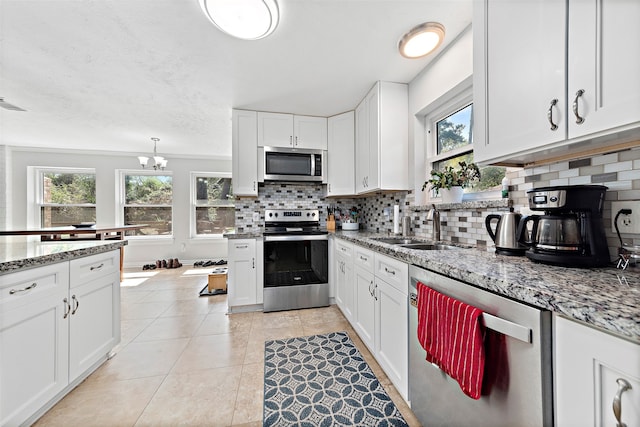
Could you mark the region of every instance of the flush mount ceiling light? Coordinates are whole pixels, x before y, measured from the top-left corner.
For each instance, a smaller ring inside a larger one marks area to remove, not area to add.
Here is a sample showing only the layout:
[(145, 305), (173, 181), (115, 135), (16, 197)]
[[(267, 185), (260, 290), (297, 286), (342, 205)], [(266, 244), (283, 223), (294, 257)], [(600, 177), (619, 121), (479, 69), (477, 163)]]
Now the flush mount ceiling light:
[(201, 8), (209, 20), (222, 31), (234, 37), (246, 40), (257, 40), (265, 37), (272, 33), (278, 25), (279, 17), (279, 12), (276, 0), (199, 0)]
[(405, 34), (401, 39), (398, 45), (399, 50), (401, 55), (411, 59), (423, 57), (435, 50), (441, 44), (444, 39), (445, 33), (445, 29), (443, 25), (435, 22), (426, 22), (415, 27)]
[[(151, 139), (154, 143), (153, 157), (152, 155), (153, 162), (152, 166), (155, 171), (159, 169), (164, 170), (167, 165), (168, 161), (163, 157), (157, 155), (157, 143), (159, 140), (159, 138), (152, 137)], [(142, 168), (145, 168), (149, 160), (149, 157), (139, 156), (138, 159)]]

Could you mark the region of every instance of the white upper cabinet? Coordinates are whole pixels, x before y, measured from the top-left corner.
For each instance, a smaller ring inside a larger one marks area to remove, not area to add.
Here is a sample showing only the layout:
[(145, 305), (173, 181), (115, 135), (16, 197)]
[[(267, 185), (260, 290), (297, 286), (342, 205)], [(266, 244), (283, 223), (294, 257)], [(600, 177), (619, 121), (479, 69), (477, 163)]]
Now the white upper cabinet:
[(258, 192), (258, 156), (257, 133), (257, 112), (253, 111), (233, 110), (232, 117), (232, 181), (234, 194), (238, 196), (257, 196)]
[[(483, 25), (476, 25), (476, 14), (474, 19), (474, 105), (475, 124), (474, 161), (479, 162), (496, 158), (514, 149), (524, 150), (566, 139), (566, 93), (564, 76), (565, 60), (564, 36), (565, 32), (565, 9), (564, 0), (555, 0), (540, 2), (517, 2), (501, 0), (487, 0), (478, 4), (473, 13), (486, 11), (484, 33), (477, 35)], [(479, 54), (480, 44), (475, 41), (485, 39), (488, 46), (485, 52)], [(547, 114), (550, 110), (556, 127), (553, 131)], [(486, 123), (486, 136), (482, 139), (482, 126)], [(478, 84), (477, 80), (483, 73), (485, 80)], [(485, 112), (489, 116), (483, 118)]]
[(355, 115), (353, 110), (345, 113), (328, 118), (328, 143), (327, 166), (327, 196), (332, 196), (353, 195), (355, 191), (355, 174), (354, 170), (355, 142)]
[(316, 149), (327, 150), (327, 118), (322, 117), (302, 116), (294, 115), (294, 147), (297, 148)]
[(323, 117), (303, 116), (297, 116), (289, 114), (262, 112), (258, 112), (258, 146), (267, 146), (327, 150), (327, 119)]
[(568, 125), (569, 139), (629, 124), (640, 125), (640, 44), (640, 2), (629, 0), (615, 0), (597, 1), (571, 0), (569, 4), (568, 59), (568, 100), (569, 104)]
[(355, 164), (356, 178), (356, 193), (360, 194), (380, 190), (408, 190), (408, 88), (406, 84), (386, 82), (378, 82), (366, 96), (356, 109), (356, 160)]
[(615, 131), (633, 132), (640, 124), (640, 57), (629, 54), (640, 50), (640, 29), (636, 24), (640, 18), (640, 3), (623, 0), (609, 0), (604, 2), (577, 0), (550, 0), (542, 2), (515, 2), (507, 0), (475, 0), (474, 5), (474, 98), (475, 129), (474, 152), (475, 161), (483, 164), (494, 163), (520, 164), (618, 143), (613, 139), (600, 138)]

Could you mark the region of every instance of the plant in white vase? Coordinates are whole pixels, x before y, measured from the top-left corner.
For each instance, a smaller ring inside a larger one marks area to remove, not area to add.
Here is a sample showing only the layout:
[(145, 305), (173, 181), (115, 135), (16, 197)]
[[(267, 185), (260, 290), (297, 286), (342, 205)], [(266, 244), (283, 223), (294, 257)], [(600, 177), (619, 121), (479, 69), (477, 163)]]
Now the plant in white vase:
[(481, 176), (478, 166), (474, 163), (467, 163), (463, 161), (458, 163), (460, 169), (455, 169), (451, 166), (447, 166), (442, 170), (433, 170), (430, 172), (431, 178), (423, 183), (422, 192), (429, 186), (431, 190), (436, 190), (436, 193), (442, 197), (443, 203), (457, 203), (462, 200), (463, 188), (470, 186), (475, 181), (479, 181)]

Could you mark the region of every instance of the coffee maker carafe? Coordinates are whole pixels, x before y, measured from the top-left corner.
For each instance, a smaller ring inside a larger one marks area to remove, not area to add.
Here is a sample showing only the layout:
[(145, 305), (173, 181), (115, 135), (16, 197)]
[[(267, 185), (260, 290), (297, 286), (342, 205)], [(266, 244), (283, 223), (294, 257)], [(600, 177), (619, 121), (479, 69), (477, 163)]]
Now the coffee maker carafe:
[(530, 259), (537, 262), (570, 267), (599, 267), (609, 265), (610, 259), (602, 216), (604, 200), (607, 187), (595, 185), (578, 185), (574, 186), (543, 187), (527, 190), (530, 210), (544, 211), (544, 215), (531, 215), (523, 218), (520, 222), (517, 233), (519, 242), (529, 247), (526, 256)]

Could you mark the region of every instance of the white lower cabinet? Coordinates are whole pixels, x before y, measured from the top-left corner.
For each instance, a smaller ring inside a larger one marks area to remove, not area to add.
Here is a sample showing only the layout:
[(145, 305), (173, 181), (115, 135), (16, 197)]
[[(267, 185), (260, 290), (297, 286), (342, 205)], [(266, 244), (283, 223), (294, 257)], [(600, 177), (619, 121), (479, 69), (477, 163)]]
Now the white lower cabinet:
[(403, 262), (367, 249), (354, 245), (353, 250), (354, 280), (355, 287), (354, 294), (355, 300), (351, 324), (403, 398), (408, 401), (408, 265)]
[(377, 297), (374, 292), (375, 286), (375, 279), (373, 271), (374, 261), (374, 252), (355, 245), (354, 251), (355, 305), (353, 325), (362, 340), (372, 351), (375, 347), (376, 301)]
[(120, 254), (118, 250), (76, 260), (86, 265), (92, 274), (80, 281), (74, 273), (74, 260), (4, 275), (0, 287), (0, 387), (0, 426), (11, 426), (31, 423), (68, 392), (80, 381), (106, 360), (108, 353), (120, 342), (120, 318), (119, 265)]
[[(71, 379), (77, 378), (93, 366), (96, 362), (105, 357), (120, 341), (120, 285), (118, 268), (106, 274), (100, 274), (87, 283), (71, 283), (69, 337), (70, 341), (69, 364), (69, 375)], [(106, 261), (96, 256), (94, 263), (98, 265)], [(84, 260), (72, 260), (70, 269), (73, 271), (75, 263), (79, 263)], [(119, 259), (109, 259), (110, 262), (119, 261)]]
[(591, 426), (597, 427), (640, 426), (640, 345), (559, 316), (554, 316), (554, 345), (555, 423), (556, 427)]
[(353, 317), (354, 292), (353, 269), (353, 245), (343, 241), (335, 239), (334, 255), (336, 275), (336, 284), (335, 295), (336, 303), (347, 320), (352, 321)]
[(259, 249), (263, 246), (258, 244), (257, 239), (229, 239), (228, 244), (228, 305), (230, 311), (238, 311), (238, 307), (245, 306), (251, 306), (263, 303), (262, 274), (259, 270), (259, 266), (262, 265), (261, 255), (259, 255)]

